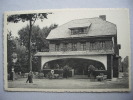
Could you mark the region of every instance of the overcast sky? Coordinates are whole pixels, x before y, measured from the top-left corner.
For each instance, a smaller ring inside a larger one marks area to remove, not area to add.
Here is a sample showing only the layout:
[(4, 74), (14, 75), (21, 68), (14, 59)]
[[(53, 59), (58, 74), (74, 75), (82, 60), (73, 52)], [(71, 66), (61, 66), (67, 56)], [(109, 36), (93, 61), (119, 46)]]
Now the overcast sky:
[[(48, 19), (46, 19), (42, 22), (39, 20), (38, 19), (35, 23), (35, 25), (39, 25), (40, 28), (42, 28), (46, 26), (49, 26), (54, 23), (59, 25), (59, 26), (63, 24), (72, 20), (77, 19), (88, 18), (99, 17), (99, 15), (106, 15), (106, 20), (113, 23), (117, 25), (117, 32), (118, 40), (118, 44), (121, 44), (120, 56), (123, 58), (130, 55), (130, 35), (128, 15), (128, 11), (125, 9), (119, 9), (115, 10), (113, 9), (109, 10), (104, 10), (90, 9), (92, 10), (85, 9), (79, 10), (80, 9), (76, 10), (60, 10), (40, 11), (43, 12), (52, 12), (53, 14), (48, 15)], [(12, 32), (13, 36), (18, 36), (18, 32), (21, 28), (26, 26), (26, 25), (30, 23), (26, 22), (20, 22), (18, 23), (8, 23), (7, 28), (7, 29)]]

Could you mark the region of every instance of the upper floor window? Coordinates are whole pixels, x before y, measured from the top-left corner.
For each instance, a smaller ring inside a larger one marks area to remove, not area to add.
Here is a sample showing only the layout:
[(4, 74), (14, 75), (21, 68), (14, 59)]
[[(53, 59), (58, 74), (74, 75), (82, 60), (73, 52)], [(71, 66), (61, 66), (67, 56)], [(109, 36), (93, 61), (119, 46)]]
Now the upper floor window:
[(81, 43), (81, 48), (82, 50), (86, 50), (86, 43)]
[(72, 35), (81, 34), (86, 34), (87, 32), (87, 28), (74, 28), (76, 29), (71, 29), (71, 33)]
[(67, 51), (67, 45), (69, 44), (65, 43), (63, 45), (63, 51)]
[(77, 51), (77, 44), (76, 43), (72, 43), (72, 51)]
[(55, 51), (59, 51), (59, 44), (55, 44)]
[(95, 42), (90, 42), (90, 50), (95, 50), (96, 47)]
[(101, 41), (100, 44), (101, 42), (101, 48), (104, 49), (105, 49), (105, 41)]

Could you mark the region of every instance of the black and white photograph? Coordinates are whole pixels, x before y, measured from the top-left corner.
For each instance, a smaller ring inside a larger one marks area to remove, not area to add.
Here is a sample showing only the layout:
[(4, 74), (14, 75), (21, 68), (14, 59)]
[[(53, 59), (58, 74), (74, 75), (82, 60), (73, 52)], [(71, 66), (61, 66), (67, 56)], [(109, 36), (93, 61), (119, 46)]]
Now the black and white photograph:
[(129, 10), (125, 8), (119, 8), (89, 9), (49, 9), (45, 10), (23, 11), (5, 12), (4, 17), (4, 41), (3, 39), (4, 47), (4, 87), (6, 91), (33, 91), (56, 92), (129, 92), (131, 89), (131, 71), (130, 73), (131, 62), (130, 32), (129, 14)]

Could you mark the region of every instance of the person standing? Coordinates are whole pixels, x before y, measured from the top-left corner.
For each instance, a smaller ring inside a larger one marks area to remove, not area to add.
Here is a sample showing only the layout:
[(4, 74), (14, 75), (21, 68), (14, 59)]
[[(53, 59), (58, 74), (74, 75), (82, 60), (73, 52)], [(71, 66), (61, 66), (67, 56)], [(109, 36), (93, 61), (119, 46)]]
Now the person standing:
[(29, 83), (33, 83), (33, 74), (31, 70), (28, 75), (28, 77), (26, 83), (29, 82)]
[(69, 74), (69, 66), (67, 65), (65, 65), (63, 69), (63, 74), (64, 78), (68, 78)]
[(92, 65), (91, 64), (88, 68), (90, 79), (95, 79), (96, 75), (95, 74), (95, 67)]

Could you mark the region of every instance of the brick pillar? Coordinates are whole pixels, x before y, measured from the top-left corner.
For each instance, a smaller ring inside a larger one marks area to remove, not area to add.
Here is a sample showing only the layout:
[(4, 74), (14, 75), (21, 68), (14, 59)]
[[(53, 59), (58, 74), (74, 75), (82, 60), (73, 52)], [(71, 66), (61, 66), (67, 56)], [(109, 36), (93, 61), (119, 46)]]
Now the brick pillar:
[(111, 55), (107, 55), (107, 77), (108, 79), (112, 79), (113, 73), (113, 56)]

